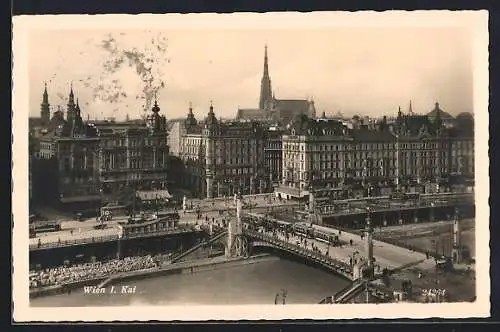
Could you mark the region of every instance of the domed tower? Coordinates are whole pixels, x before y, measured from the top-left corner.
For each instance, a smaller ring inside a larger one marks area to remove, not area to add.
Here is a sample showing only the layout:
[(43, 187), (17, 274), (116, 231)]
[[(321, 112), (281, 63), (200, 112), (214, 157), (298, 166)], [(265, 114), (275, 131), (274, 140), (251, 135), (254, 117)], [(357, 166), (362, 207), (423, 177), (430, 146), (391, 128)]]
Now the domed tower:
[(190, 102), (188, 115), (184, 122), (185, 129), (188, 130), (194, 127), (198, 124), (193, 112), (192, 104)]
[(147, 125), (151, 132), (162, 132), (166, 131), (166, 117), (161, 115), (160, 114), (160, 108), (157, 101), (157, 97), (155, 93), (155, 99), (154, 104), (152, 108), (152, 113), (151, 115), (147, 117)]
[(218, 127), (218, 123), (213, 110), (213, 105), (211, 102), (209, 112), (205, 121), (204, 135), (206, 140), (206, 151), (205, 155), (206, 163), (205, 167), (206, 171), (206, 184), (207, 198), (213, 198), (213, 180), (215, 176), (215, 136), (217, 135)]

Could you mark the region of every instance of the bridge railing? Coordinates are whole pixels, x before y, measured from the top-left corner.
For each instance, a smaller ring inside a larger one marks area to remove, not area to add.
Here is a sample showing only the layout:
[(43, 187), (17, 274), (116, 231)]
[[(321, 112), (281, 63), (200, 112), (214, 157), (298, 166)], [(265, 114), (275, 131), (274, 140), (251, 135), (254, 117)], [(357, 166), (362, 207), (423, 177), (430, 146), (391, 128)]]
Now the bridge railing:
[[(455, 205), (460, 204), (466, 204), (471, 202), (464, 199), (457, 199), (455, 200), (448, 200), (443, 202), (435, 201), (421, 201), (404, 205), (383, 206), (371, 206), (370, 210), (372, 213), (377, 212), (402, 211), (418, 208), (426, 208), (431, 207), (436, 208)], [(366, 210), (360, 207), (354, 207), (350, 209), (344, 209), (340, 210), (336, 209), (329, 211), (326, 206), (322, 206), (319, 212), (324, 216), (337, 216), (354, 215), (366, 213)]]
[[(109, 234), (111, 235), (95, 236), (87, 237), (75, 239), (69, 239), (57, 241), (45, 242), (40, 241), (36, 243), (29, 243), (29, 250), (44, 249), (62, 247), (95, 243), (114, 241), (119, 239), (121, 237), (117, 234)], [(127, 239), (140, 238), (152, 236), (158, 236), (176, 234), (186, 233), (194, 231), (194, 228), (190, 226), (186, 227), (178, 225), (180, 226), (175, 228), (159, 231), (142, 232), (129, 234), (122, 236), (121, 239)]]
[(337, 272), (341, 273), (350, 279), (352, 274), (352, 270), (350, 266), (344, 262), (340, 261), (328, 256), (311, 250), (292, 243), (281, 240), (269, 235), (259, 232), (251, 230), (244, 230), (245, 234), (256, 239), (258, 239), (276, 246), (279, 247), (290, 250), (297, 253), (302, 256), (310, 258), (314, 261), (324, 264), (331, 268), (335, 269)]
[(62, 240), (55, 242), (46, 242), (30, 243), (29, 248), (31, 250), (40, 249), (44, 249), (69, 246), (94, 243), (103, 242), (113, 241), (118, 239), (118, 234), (112, 234), (114, 235), (101, 236), (87, 237), (83, 238), (66, 240)]
[(363, 288), (366, 289), (367, 285), (367, 281), (363, 280), (357, 280), (359, 281), (353, 283), (350, 288), (349, 288), (342, 293), (340, 294), (337, 293), (335, 297), (335, 303), (344, 303), (350, 300), (358, 294)]
[(192, 247), (184, 251), (184, 250), (179, 251), (173, 254), (170, 260), (171, 263), (175, 263), (179, 261), (179, 260), (192, 253), (203, 246), (212, 243), (217, 240), (219, 239), (227, 233), (227, 230), (223, 228), (219, 228), (216, 232), (215, 231), (209, 239), (200, 243), (199, 243)]
[(375, 298), (379, 302), (390, 302), (392, 299), (391, 291), (388, 289), (371, 283), (366, 280), (357, 280), (332, 296), (328, 296), (322, 299), (319, 303), (320, 304), (346, 303), (350, 301), (362, 291), (368, 291), (371, 296)]

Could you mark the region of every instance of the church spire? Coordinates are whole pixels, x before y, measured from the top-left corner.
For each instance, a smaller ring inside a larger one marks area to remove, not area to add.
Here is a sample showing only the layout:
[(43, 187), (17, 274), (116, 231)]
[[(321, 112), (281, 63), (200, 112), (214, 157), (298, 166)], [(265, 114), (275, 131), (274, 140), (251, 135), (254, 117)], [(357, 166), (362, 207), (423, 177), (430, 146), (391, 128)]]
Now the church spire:
[(76, 111), (76, 107), (74, 99), (74, 95), (72, 82), (71, 82), (69, 95), (67, 107), (67, 119), (70, 123), (74, 120)]
[(409, 102), (409, 107), (408, 111), (409, 115), (413, 115), (412, 104), (411, 98)]
[(80, 114), (81, 112), (79, 104), (79, 101), (77, 97), (76, 101), (76, 105), (75, 110), (77, 114), (77, 116), (78, 116), (82, 115)]
[(269, 77), (268, 63), (268, 59), (267, 44), (265, 45), (265, 49), (264, 66), (264, 73), (263, 71), (264, 77)]
[(41, 102), (45, 105), (48, 105), (49, 104), (48, 99), (47, 84), (45, 81), (44, 86), (43, 101)]
[(48, 125), (48, 124), (50, 120), (50, 106), (48, 98), (47, 85), (46, 81), (44, 85), (44, 90), (42, 99), (41, 108), (41, 117), (43, 125)]
[(272, 95), (271, 82), (269, 74), (268, 63), (268, 54), (267, 43), (265, 46), (264, 67), (263, 74), (261, 82), (261, 90), (259, 102), (259, 107), (262, 111), (263, 110), (265, 109), (268, 102), (272, 100), (273, 96)]
[(75, 105), (74, 104), (74, 95), (72, 82), (71, 81), (70, 87), (69, 100), (69, 104)]

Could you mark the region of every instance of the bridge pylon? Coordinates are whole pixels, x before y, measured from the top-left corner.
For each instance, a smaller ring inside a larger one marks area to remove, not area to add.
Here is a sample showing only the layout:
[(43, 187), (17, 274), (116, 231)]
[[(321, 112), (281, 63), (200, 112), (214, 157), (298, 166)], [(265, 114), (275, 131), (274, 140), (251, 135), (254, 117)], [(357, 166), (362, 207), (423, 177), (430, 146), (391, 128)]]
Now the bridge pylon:
[(228, 228), (226, 250), (225, 254), (227, 258), (236, 257), (244, 257), (248, 256), (248, 242), (246, 238), (243, 233), (242, 216), (242, 211), (243, 199), (240, 191), (236, 196), (236, 220), (230, 220), (228, 224)]
[(458, 208), (459, 207), (455, 208), (455, 212), (453, 224), (453, 232), (452, 257), (453, 263), (457, 264), (461, 262), (462, 258), (461, 236), (460, 214)]
[(373, 276), (374, 269), (373, 242), (373, 229), (371, 223), (370, 210), (371, 209), (367, 208), (367, 212), (365, 228), (364, 234), (365, 238), (365, 245), (367, 256), (367, 265), (366, 267), (368, 271), (366, 272), (371, 276)]

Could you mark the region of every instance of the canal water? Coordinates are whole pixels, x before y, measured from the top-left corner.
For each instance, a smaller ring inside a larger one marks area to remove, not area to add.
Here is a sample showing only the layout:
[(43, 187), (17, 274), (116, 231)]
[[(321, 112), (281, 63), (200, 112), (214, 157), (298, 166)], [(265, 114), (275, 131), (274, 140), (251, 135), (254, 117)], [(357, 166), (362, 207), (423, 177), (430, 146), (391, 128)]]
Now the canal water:
[(30, 300), (30, 305), (36, 307), (53, 307), (57, 306), (72, 307), (94, 306), (153, 305), (220, 305), (243, 304), (274, 304), (276, 295), (283, 289), (287, 290), (286, 304), (316, 304), (324, 297), (334, 294), (346, 286), (349, 282), (332, 274), (319, 269), (295, 262), (283, 259), (275, 259), (247, 265), (191, 274), (156, 277), (114, 285), (119, 293), (122, 285), (136, 286), (135, 294), (84, 294), (83, 289), (75, 290), (70, 294), (63, 294), (37, 298)]

